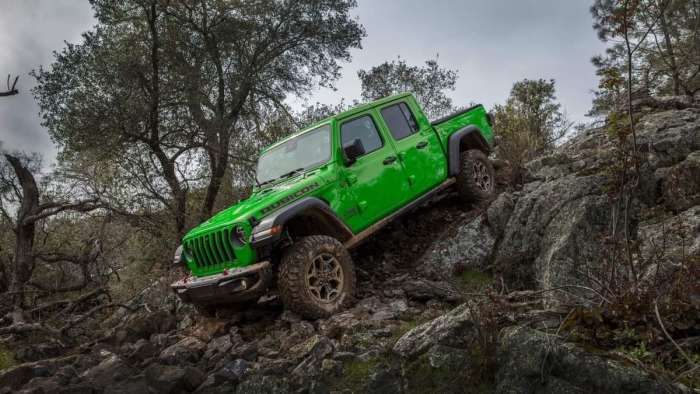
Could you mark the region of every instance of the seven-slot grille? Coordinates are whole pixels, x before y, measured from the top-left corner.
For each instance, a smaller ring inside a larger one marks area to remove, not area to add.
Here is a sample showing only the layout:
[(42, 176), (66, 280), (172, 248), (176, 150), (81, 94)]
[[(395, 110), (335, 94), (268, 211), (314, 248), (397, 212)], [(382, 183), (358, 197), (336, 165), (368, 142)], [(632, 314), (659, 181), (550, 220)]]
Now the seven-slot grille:
[(231, 242), (231, 238), (232, 228), (227, 228), (196, 237), (184, 242), (184, 248), (194, 259), (198, 267), (212, 266), (226, 262), (231, 262), (235, 260), (234, 248)]

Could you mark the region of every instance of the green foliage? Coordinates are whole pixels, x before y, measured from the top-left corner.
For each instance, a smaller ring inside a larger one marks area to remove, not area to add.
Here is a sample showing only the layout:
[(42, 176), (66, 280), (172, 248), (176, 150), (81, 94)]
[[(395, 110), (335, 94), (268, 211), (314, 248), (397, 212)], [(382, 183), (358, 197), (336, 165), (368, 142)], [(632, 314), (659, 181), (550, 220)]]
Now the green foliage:
[[(700, 90), (700, 0), (596, 0), (591, 8), (595, 28), (600, 39), (608, 44), (605, 54), (596, 56), (592, 60), (599, 76), (604, 80), (609, 77), (609, 73), (613, 70), (631, 86), (638, 86), (630, 92), (635, 97), (657, 94), (667, 94), (692, 96)], [(604, 115), (618, 104), (622, 97), (611, 90), (603, 88), (597, 92), (590, 115), (597, 116)]]
[(485, 272), (474, 270), (465, 270), (457, 275), (457, 281), (459, 286), (463, 291), (470, 292), (481, 292), (485, 290), (494, 283), (494, 279), (492, 275)]
[(0, 347), (0, 371), (10, 368), (18, 364), (15, 358), (14, 353), (4, 348)]
[(438, 63), (438, 57), (426, 61), (424, 67), (408, 65), (405, 60), (399, 58), (390, 62), (385, 62), (368, 70), (361, 70), (357, 72), (362, 85), (362, 99), (369, 101), (400, 93), (407, 92), (413, 93), (422, 106), (427, 116), (434, 118), (454, 110), (452, 100), (447, 96), (446, 91), (454, 90), (457, 78), (457, 71), (441, 67)]
[(495, 105), (493, 112), (499, 138), (498, 155), (513, 163), (520, 164), (532, 158), (543, 151), (552, 148), (557, 141), (566, 134), (572, 125), (561, 108), (561, 104), (556, 101), (556, 89), (554, 80), (530, 80), (526, 79), (513, 84), (509, 97), (504, 105)]
[(409, 320), (407, 321), (402, 321), (398, 328), (395, 329), (392, 333), (391, 339), (390, 343), (394, 344), (404, 335), (421, 324), (418, 320)]
[(331, 389), (338, 390), (351, 390), (354, 392), (363, 392), (362, 388), (366, 386), (370, 376), (376, 369), (380, 365), (388, 361), (387, 357), (378, 356), (370, 358), (365, 361), (357, 359), (352, 360), (343, 365), (342, 375), (338, 379), (334, 379), (328, 383)]

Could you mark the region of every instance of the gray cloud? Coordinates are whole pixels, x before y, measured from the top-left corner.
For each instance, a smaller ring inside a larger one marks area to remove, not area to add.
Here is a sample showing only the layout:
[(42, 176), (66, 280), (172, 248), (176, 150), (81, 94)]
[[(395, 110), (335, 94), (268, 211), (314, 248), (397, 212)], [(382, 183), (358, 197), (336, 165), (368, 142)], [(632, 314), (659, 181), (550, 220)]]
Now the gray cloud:
[(558, 96), (573, 120), (583, 121), (591, 103), (592, 96), (590, 92), (598, 83), (589, 57), (605, 50), (591, 27), (592, 21), (588, 10), (591, 2), (576, 0), (505, 0), (403, 1), (399, 0), (383, 1), (366, 0), (361, 2), (356, 13), (367, 30), (368, 36), (363, 43), (363, 50), (353, 52), (353, 62), (345, 68), (343, 77), (336, 85), (339, 91), (321, 90), (314, 94), (311, 101), (336, 102), (340, 96), (352, 99), (360, 96), (360, 85), (356, 73), (358, 69), (370, 67), (399, 55), (410, 63), (418, 64), (438, 53), (442, 65), (459, 70), (459, 77), (456, 89), (451, 95), (457, 105), (480, 101), (489, 107), (505, 100), (514, 81), (526, 78), (553, 78), (557, 80)]
[(16, 0), (2, 2), (0, 8), (0, 90), (5, 88), (6, 74), (19, 75), (19, 95), (0, 100), (0, 140), (4, 141), (3, 147), (8, 150), (21, 150), (40, 153), (45, 157), (45, 163), (51, 163), (55, 155), (55, 149), (46, 131), (40, 124), (39, 109), (29, 90), (34, 86), (34, 79), (27, 74), (32, 70), (50, 64), (53, 57), (52, 52), (63, 47), (64, 41), (75, 42), (79, 41), (81, 32), (88, 30), (94, 23), (91, 9), (87, 1), (67, 0)]
[[(360, 96), (360, 86), (356, 74), (358, 69), (367, 68), (400, 55), (410, 63), (419, 63), (439, 53), (442, 65), (459, 70), (457, 89), (451, 94), (457, 105), (476, 101), (489, 106), (504, 101), (514, 81), (525, 78), (553, 78), (557, 80), (558, 96), (573, 120), (582, 121), (591, 103), (591, 90), (598, 84), (589, 57), (604, 50), (592, 29), (588, 1), (572, 0), (430, 0), (361, 0), (355, 13), (369, 34), (363, 43), (363, 50), (353, 51), (353, 61), (344, 68), (342, 77), (336, 84), (338, 91), (324, 89), (313, 92), (309, 98), (313, 102), (337, 103), (341, 97), (352, 99)], [(40, 65), (48, 66), (52, 59), (52, 51), (62, 49), (64, 41), (79, 42), (81, 33), (95, 24), (89, 3), (76, 0), (16, 0), (3, 2), (0, 6), (0, 73), (3, 86), (6, 73), (20, 74), (20, 95), (0, 101), (0, 137), (6, 149), (18, 149), (42, 153), (49, 164), (54, 159), (55, 149), (39, 119), (38, 108), (29, 91), (33, 85), (33, 79), (26, 74)], [(289, 102), (296, 107), (302, 100), (294, 99)]]

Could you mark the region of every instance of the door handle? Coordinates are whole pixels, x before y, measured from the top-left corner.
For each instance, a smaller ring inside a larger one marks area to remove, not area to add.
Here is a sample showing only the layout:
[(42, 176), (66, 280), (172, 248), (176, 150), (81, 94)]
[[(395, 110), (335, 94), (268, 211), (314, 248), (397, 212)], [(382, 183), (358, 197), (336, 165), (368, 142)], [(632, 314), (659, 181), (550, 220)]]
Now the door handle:
[(393, 163), (398, 159), (394, 156), (389, 156), (383, 160), (383, 164), (386, 165), (388, 165)]
[(428, 142), (426, 141), (420, 141), (416, 146), (417, 149), (422, 149), (428, 146)]

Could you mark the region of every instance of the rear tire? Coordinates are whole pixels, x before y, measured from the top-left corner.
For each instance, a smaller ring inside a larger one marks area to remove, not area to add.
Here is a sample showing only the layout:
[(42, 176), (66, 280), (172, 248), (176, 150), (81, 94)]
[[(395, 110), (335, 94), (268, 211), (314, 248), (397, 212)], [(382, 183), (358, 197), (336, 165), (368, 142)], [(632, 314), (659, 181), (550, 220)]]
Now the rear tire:
[(283, 255), (279, 270), (278, 285), (281, 299), (285, 307), (307, 318), (314, 319), (327, 317), (345, 309), (354, 303), (356, 280), (353, 262), (346, 248), (336, 238), (320, 235), (315, 235), (301, 238), (288, 248)]
[(465, 202), (476, 203), (492, 198), (495, 193), (495, 172), (492, 163), (484, 153), (477, 149), (473, 149), (462, 152), (460, 158), (460, 171), (456, 179), (456, 185), (458, 193)]

